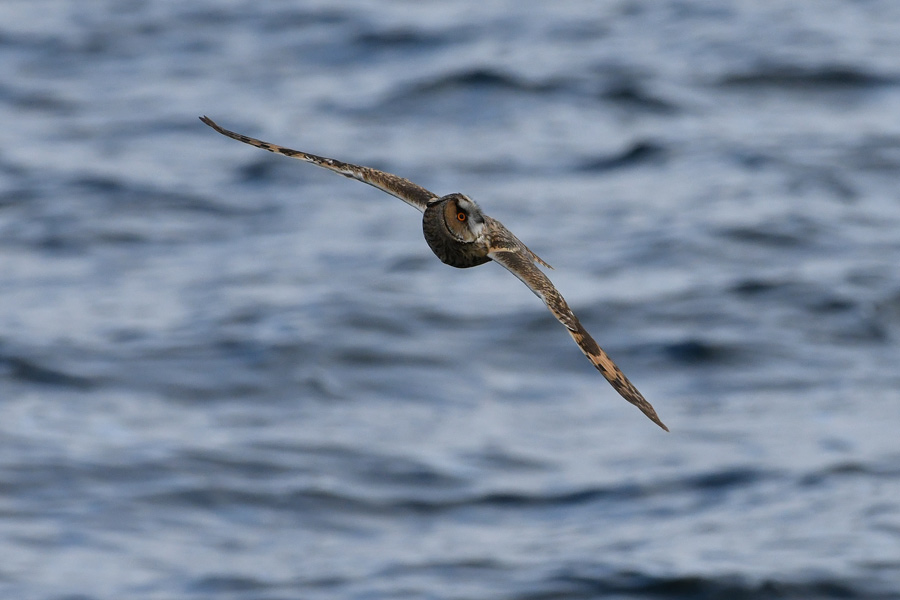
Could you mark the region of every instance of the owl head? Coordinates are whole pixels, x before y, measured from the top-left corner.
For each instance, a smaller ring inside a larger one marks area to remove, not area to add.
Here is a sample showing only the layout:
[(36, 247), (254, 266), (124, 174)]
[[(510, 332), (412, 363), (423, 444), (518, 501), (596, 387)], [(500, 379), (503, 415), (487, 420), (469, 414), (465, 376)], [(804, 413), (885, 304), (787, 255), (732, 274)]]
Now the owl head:
[(428, 203), (423, 216), (423, 230), (427, 244), (439, 259), (446, 264), (460, 268), (465, 268), (479, 265), (489, 261), (487, 246), (483, 234), (486, 226), (485, 217), (476, 203), (463, 194), (453, 193), (436, 199)]
[(442, 222), (448, 234), (460, 242), (469, 243), (474, 242), (480, 234), (484, 226), (484, 217), (479, 206), (471, 199), (461, 193), (453, 193), (440, 198), (429, 209), (435, 211), (435, 216)]

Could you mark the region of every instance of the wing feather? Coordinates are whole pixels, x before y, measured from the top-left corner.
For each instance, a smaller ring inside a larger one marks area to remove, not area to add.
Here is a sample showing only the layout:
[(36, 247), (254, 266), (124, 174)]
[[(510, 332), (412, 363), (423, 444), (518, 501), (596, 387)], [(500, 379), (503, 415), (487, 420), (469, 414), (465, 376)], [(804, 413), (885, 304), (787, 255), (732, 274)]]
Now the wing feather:
[(659, 418), (653, 406), (647, 401), (606, 353), (585, 329), (550, 280), (535, 264), (531, 257), (519, 248), (502, 247), (490, 251), (488, 256), (505, 268), (527, 285), (546, 305), (553, 315), (564, 325), (571, 336), (585, 355), (622, 397), (637, 407), (649, 418), (664, 430), (669, 430)]
[(275, 153), (305, 161), (335, 172), (339, 174), (368, 184), (396, 197), (423, 212), (429, 201), (439, 198), (435, 194), (420, 186), (404, 178), (372, 168), (342, 162), (334, 159), (323, 157), (276, 145), (222, 128), (210, 118), (204, 116), (199, 119), (204, 123), (223, 135), (250, 145)]

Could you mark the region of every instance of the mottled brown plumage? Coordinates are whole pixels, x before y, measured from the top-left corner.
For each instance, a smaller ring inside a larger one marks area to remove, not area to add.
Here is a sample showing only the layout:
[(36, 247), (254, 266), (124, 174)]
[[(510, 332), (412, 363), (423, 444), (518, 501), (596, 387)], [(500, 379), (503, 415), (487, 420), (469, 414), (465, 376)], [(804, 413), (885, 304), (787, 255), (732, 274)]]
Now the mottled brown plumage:
[(398, 198), (423, 212), (428, 202), (436, 198), (434, 194), (406, 179), (395, 175), (367, 167), (359, 166), (283, 147), (230, 131), (223, 128), (204, 115), (200, 120), (220, 133), (226, 136), (253, 146), (275, 153), (305, 161), (333, 171), (341, 175), (366, 183)]
[(342, 162), (279, 146), (224, 129), (207, 117), (201, 117), (202, 121), (223, 135), (268, 151), (303, 160), (373, 186), (400, 199), (423, 212), (423, 233), (430, 248), (443, 263), (460, 268), (473, 267), (493, 260), (508, 270), (529, 287), (546, 305), (555, 317), (562, 323), (581, 350), (621, 396), (636, 406), (657, 425), (668, 431), (652, 407), (584, 328), (553, 284), (539, 268), (537, 264), (552, 268), (528, 248), (498, 221), (484, 214), (475, 202), (463, 194), (451, 194), (441, 197), (403, 178), (374, 169)]

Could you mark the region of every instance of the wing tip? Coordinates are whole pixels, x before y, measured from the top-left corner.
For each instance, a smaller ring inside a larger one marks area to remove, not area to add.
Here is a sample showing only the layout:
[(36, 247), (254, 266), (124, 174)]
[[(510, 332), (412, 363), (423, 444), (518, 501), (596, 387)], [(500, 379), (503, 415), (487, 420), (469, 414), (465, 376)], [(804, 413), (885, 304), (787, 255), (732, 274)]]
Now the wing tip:
[(640, 397), (640, 402), (634, 400), (629, 398), (625, 398), (631, 403), (636, 405), (638, 409), (642, 412), (652, 421), (665, 431), (670, 432), (669, 428), (661, 421), (652, 405), (641, 396)]
[(217, 131), (221, 132), (222, 128), (216, 123), (212, 119), (205, 115), (204, 115), (199, 117), (199, 118), (203, 123)]
[(638, 393), (637, 398), (633, 398), (623, 395), (626, 399), (628, 401), (637, 407), (641, 412), (662, 429), (667, 432), (670, 432), (669, 428), (662, 422), (652, 405)]

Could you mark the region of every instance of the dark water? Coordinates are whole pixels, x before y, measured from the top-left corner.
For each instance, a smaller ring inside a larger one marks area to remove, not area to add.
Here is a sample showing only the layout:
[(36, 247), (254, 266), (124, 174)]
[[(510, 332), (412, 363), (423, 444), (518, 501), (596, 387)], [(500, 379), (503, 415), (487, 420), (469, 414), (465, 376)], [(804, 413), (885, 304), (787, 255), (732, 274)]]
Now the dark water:
[[(881, 1), (348, 2), (5, 0), (0, 12), (0, 597), (21, 599), (222, 598), (230, 599), (899, 598), (900, 580), (900, 3)], [(222, 138), (196, 120), (203, 113), (238, 131), (329, 156), (395, 171), (439, 193), (467, 192), (557, 269), (551, 276), (585, 324), (656, 407), (673, 432), (666, 435), (614, 394), (536, 298), (497, 265), (457, 271), (438, 263), (422, 240), (419, 213), (370, 187)]]

